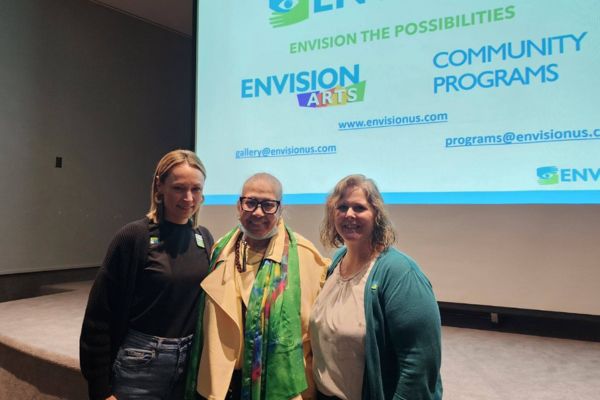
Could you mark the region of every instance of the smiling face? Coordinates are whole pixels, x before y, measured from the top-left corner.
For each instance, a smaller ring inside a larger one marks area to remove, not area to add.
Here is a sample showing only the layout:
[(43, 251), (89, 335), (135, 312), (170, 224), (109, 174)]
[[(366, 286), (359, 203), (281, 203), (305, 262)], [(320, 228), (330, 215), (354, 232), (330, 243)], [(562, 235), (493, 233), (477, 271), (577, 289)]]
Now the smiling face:
[(363, 189), (357, 186), (351, 186), (345, 190), (344, 194), (336, 205), (334, 212), (334, 224), (337, 232), (342, 238), (344, 242), (347, 246), (371, 246), (372, 237), (375, 221), (375, 213), (374, 209), (369, 203)]
[[(239, 220), (249, 238), (256, 240), (262, 240), (267, 239), (277, 225), (281, 212), (281, 206), (275, 214), (265, 214), (262, 207), (258, 207), (252, 212), (242, 210), (239, 200), (237, 206), (239, 216)], [(253, 198), (259, 201), (268, 200), (280, 200), (281, 195), (273, 183), (266, 179), (259, 178), (250, 180), (244, 185), (242, 192), (241, 197)]]
[(185, 224), (198, 210), (203, 200), (204, 176), (200, 170), (191, 166), (184, 162), (172, 168), (163, 182), (158, 182), (156, 187), (158, 196), (164, 204), (164, 217), (167, 221), (179, 224)]

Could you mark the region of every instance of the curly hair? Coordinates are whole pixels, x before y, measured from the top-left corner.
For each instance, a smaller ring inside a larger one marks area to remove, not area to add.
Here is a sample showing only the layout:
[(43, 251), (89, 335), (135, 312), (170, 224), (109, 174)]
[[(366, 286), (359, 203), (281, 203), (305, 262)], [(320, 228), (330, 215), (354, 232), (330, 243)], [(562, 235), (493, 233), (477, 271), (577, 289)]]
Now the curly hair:
[(382, 196), (374, 181), (361, 174), (356, 174), (347, 176), (338, 182), (327, 198), (324, 218), (321, 225), (320, 234), (321, 243), (326, 247), (341, 247), (344, 243), (343, 239), (337, 231), (335, 227), (334, 218), (337, 206), (345, 195), (348, 189), (356, 187), (362, 189), (366, 197), (367, 201), (372, 207), (375, 215), (373, 232), (371, 242), (372, 248), (382, 251), (392, 245), (396, 239), (396, 234), (388, 214), (385, 208)]

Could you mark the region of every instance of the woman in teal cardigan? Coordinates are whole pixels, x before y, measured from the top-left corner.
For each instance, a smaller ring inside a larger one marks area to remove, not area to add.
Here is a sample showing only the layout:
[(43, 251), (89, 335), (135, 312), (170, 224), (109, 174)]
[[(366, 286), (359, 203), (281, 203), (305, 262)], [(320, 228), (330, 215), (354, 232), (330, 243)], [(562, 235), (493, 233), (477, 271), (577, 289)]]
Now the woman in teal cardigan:
[(381, 194), (373, 181), (362, 175), (351, 175), (341, 180), (327, 199), (325, 217), (321, 231), (321, 240), (325, 246), (340, 247), (329, 269), (328, 278), (313, 307), (310, 320), (310, 333), (313, 346), (313, 371), (319, 399), (328, 400), (342, 399), (347, 400), (363, 399), (370, 400), (404, 399), (409, 400), (437, 400), (442, 398), (442, 387), (440, 374), (441, 356), (441, 328), (439, 310), (429, 281), (414, 260), (391, 246), (395, 240), (395, 234), (384, 206)]

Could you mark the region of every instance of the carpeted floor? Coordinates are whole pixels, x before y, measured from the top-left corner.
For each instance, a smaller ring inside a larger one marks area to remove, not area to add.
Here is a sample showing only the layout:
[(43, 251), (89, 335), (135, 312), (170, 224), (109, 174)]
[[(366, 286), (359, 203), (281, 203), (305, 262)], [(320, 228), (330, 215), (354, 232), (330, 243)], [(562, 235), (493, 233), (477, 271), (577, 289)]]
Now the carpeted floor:
[(54, 294), (0, 303), (0, 400), (26, 400), (85, 399), (87, 394), (85, 382), (79, 373), (78, 348), (79, 334), (88, 293), (90, 288), (90, 282), (80, 282), (53, 286), (47, 290)]
[[(600, 398), (600, 343), (561, 339), (449, 327), (443, 327), (443, 375), (445, 400), (584, 400)], [(63, 292), (32, 298), (0, 303), (0, 400), (40, 399), (85, 399), (85, 383), (78, 373), (78, 337), (90, 282), (58, 285), (54, 288)]]

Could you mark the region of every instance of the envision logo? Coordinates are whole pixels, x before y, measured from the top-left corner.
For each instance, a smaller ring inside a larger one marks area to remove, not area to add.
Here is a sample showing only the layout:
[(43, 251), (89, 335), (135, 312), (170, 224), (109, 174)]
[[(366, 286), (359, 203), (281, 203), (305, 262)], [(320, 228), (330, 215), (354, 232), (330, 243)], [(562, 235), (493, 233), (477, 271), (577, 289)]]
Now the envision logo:
[(551, 185), (569, 182), (598, 182), (600, 179), (600, 168), (582, 168), (578, 169), (572, 168), (559, 168), (555, 166), (545, 166), (537, 168), (538, 183), (541, 185)]
[(257, 98), (261, 96), (267, 96), (290, 93), (296, 95), (300, 107), (316, 108), (343, 105), (364, 101), (366, 81), (360, 79), (360, 64), (355, 64), (351, 67), (342, 66), (336, 67), (331, 66), (320, 69), (289, 72), (283, 74), (243, 79), (241, 83), (241, 98)]
[[(275, 28), (282, 27), (298, 23), (308, 19), (310, 6), (312, 4), (314, 13), (324, 12), (344, 8), (345, 4), (345, 0), (269, 0), (269, 7), (273, 12), (269, 20), (270, 24)], [(367, 0), (353, 0), (359, 4), (364, 4)]]

